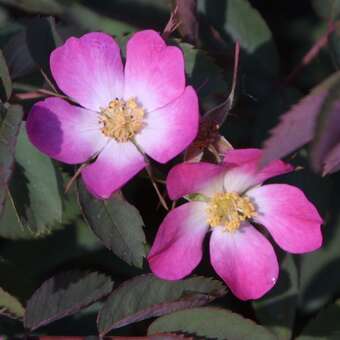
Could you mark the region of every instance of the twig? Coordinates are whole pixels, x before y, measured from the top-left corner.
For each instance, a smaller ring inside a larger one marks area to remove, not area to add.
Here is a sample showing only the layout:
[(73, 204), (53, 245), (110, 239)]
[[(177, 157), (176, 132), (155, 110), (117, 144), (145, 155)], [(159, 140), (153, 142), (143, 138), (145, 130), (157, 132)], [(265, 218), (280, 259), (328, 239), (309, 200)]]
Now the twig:
[(163, 31), (162, 36), (164, 40), (167, 40), (172, 33), (177, 29), (180, 24), (180, 23), (177, 19), (178, 6), (176, 3), (176, 5), (172, 12), (171, 13), (169, 20), (165, 27)]
[(289, 84), (304, 67), (311, 63), (314, 58), (318, 55), (321, 49), (327, 45), (330, 34), (335, 31), (336, 25), (331, 20), (328, 25), (328, 27), (327, 32), (320, 37), (315, 43), (312, 47), (304, 56), (300, 62), (286, 78), (284, 82), (285, 84)]
[(86, 166), (89, 164), (87, 163), (83, 163), (77, 170), (70, 180), (67, 183), (65, 187), (65, 188), (64, 192), (67, 193), (70, 189), (73, 184), (80, 174), (81, 170)]
[(152, 184), (161, 203), (165, 210), (169, 210), (168, 206), (161, 193), (158, 187), (156, 180), (153, 175), (151, 165), (148, 157), (143, 151), (134, 139), (133, 141), (133, 143), (141, 154), (145, 157), (144, 158), (146, 165), (146, 171), (150, 180)]
[(48, 77), (47, 75), (41, 67), (40, 70), (40, 71), (45, 80), (49, 86), (53, 91), (53, 92), (58, 93), (57, 89), (55, 87), (51, 81)]
[(161, 203), (164, 208), (164, 209), (168, 211), (169, 209), (167, 204), (159, 190), (158, 186), (156, 182), (153, 177), (152, 170), (149, 162), (147, 162), (146, 169), (147, 173), (154, 188)]

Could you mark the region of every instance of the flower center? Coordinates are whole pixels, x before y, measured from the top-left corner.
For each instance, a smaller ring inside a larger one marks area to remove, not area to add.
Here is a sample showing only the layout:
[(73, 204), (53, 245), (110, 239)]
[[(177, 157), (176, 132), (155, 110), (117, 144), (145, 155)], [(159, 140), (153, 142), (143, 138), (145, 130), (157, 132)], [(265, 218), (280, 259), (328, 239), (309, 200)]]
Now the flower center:
[(126, 142), (132, 139), (143, 127), (144, 109), (137, 104), (136, 98), (131, 98), (126, 101), (122, 99), (116, 99), (112, 100), (106, 108), (102, 109), (99, 120), (101, 124), (101, 129), (102, 133), (106, 136), (114, 139), (118, 142)]
[(208, 222), (211, 227), (223, 226), (226, 231), (232, 232), (237, 230), (240, 226), (241, 222), (254, 216), (256, 211), (252, 203), (248, 197), (241, 197), (238, 193), (233, 192), (229, 193), (218, 193), (213, 196), (210, 201), (207, 209), (208, 217)]

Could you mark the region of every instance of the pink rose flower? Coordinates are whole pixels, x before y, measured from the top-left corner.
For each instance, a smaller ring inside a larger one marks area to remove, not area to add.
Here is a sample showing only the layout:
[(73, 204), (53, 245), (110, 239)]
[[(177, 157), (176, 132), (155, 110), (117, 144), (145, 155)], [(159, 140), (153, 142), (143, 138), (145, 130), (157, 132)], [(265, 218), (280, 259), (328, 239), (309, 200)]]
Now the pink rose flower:
[(57, 160), (70, 164), (83, 163), (96, 156), (96, 160), (82, 169), (81, 175), (89, 191), (99, 198), (107, 198), (146, 166), (144, 157), (141, 151), (160, 163), (165, 163), (180, 153), (190, 144), (197, 134), (199, 116), (197, 95), (191, 86), (186, 86), (183, 53), (179, 48), (167, 45), (157, 32), (150, 30), (135, 33), (127, 43), (125, 69), (123, 66), (118, 45), (112, 37), (103, 33), (88, 33), (79, 38), (72, 37), (51, 53), (50, 60), (51, 72), (59, 88), (74, 101), (77, 105), (56, 97), (46, 99), (35, 104), (28, 116), (27, 123), (28, 136), (33, 144), (42, 152)]
[(171, 199), (178, 199), (184, 196), (195, 194), (195, 199), (170, 211), (161, 224), (148, 257), (151, 269), (158, 277), (169, 280), (177, 280), (189, 275), (202, 259), (202, 243), (207, 232), (211, 229), (210, 246), (210, 257), (212, 265), (217, 273), (237, 297), (242, 300), (255, 299), (259, 298), (272, 288), (277, 281), (279, 269), (276, 255), (270, 242), (250, 222), (263, 225), (281, 248), (290, 253), (304, 253), (318, 249), (322, 243), (321, 226), (322, 220), (315, 207), (298, 188), (284, 184), (271, 184), (260, 186), (264, 181), (272, 177), (290, 172), (293, 167), (279, 160), (274, 161), (260, 171), (257, 167), (263, 151), (256, 149), (229, 150), (225, 155), (225, 162), (219, 165), (207, 163), (181, 163), (170, 170), (167, 180), (167, 189)]

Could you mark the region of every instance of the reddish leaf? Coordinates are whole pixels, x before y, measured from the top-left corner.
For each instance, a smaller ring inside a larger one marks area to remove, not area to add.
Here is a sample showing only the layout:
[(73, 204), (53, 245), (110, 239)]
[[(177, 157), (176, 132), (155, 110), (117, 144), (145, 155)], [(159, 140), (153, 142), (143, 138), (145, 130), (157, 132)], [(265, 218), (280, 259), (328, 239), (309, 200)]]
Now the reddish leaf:
[(333, 86), (340, 77), (340, 73), (339, 71), (313, 89), (310, 94), (305, 97), (292, 107), (293, 108), (283, 115), (280, 122), (271, 132), (271, 136), (264, 143), (264, 153), (261, 161), (261, 165), (264, 166), (273, 160), (281, 158), (289, 154), (313, 139), (314, 135), (316, 120), (324, 101), (328, 94), (330, 87)]
[[(323, 172), (324, 175), (337, 169), (337, 164), (340, 160), (337, 161), (337, 152), (335, 148), (340, 141), (340, 81), (338, 81), (329, 92), (322, 105), (316, 126), (316, 134), (312, 145), (311, 156), (311, 167), (317, 172)], [(323, 167), (327, 161), (327, 169)]]
[(177, 11), (176, 12), (176, 16), (178, 24), (178, 29), (184, 39), (190, 43), (194, 44), (197, 43), (198, 37), (198, 31), (199, 25), (198, 27), (197, 10), (197, 0), (176, 0)]
[(112, 292), (99, 313), (97, 322), (99, 333), (103, 335), (114, 329), (149, 318), (166, 314), (178, 310), (206, 304), (221, 296), (225, 295), (226, 291), (221, 282), (208, 278), (198, 277), (177, 281), (168, 281), (160, 280), (151, 274), (138, 276), (124, 283)]
[(325, 158), (324, 163), (323, 171), (323, 175), (330, 174), (340, 170), (340, 140), (339, 143), (335, 145), (327, 155)]
[(95, 302), (111, 292), (113, 284), (107, 275), (96, 273), (91, 273), (79, 271), (70, 271), (59, 274), (44, 282), (34, 293), (27, 303), (24, 321), (25, 327), (34, 330), (42, 326), (64, 317), (71, 315)]

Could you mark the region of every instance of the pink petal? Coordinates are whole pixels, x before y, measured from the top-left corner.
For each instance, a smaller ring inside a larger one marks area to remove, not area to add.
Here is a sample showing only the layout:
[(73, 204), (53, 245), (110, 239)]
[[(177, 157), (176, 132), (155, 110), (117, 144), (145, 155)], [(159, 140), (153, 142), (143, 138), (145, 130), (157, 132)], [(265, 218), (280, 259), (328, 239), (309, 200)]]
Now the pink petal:
[(263, 153), (261, 149), (249, 148), (245, 149), (231, 149), (227, 150), (224, 154), (224, 158), (223, 163), (233, 165), (242, 165), (249, 162), (257, 162), (260, 160)]
[(167, 183), (167, 189), (169, 196), (172, 200), (178, 199), (188, 194), (198, 193), (210, 196), (217, 192), (223, 192), (223, 182), (226, 169), (222, 166), (210, 163), (201, 162), (199, 163), (182, 163), (175, 166), (169, 171), (166, 183)]
[(153, 245), (148, 256), (148, 262), (153, 273), (160, 278), (170, 280), (177, 280), (189, 275), (202, 259), (202, 245), (204, 237), (208, 229), (206, 213), (206, 203), (200, 202), (191, 202), (185, 204), (170, 211), (159, 228)]
[(318, 249), (322, 243), (321, 225), (323, 221), (313, 204), (308, 200), (300, 189), (289, 185), (281, 184), (272, 184), (253, 189), (245, 194), (252, 199), (256, 206), (257, 214), (254, 219), (258, 223), (262, 224), (266, 227), (280, 247), (289, 252), (294, 253), (304, 253)]
[(167, 46), (164, 41), (158, 33), (152, 30), (146, 30), (134, 34), (127, 44), (125, 75), (125, 85), (124, 98), (137, 97), (139, 101), (148, 111), (152, 111), (161, 107), (169, 103), (182, 94), (185, 86), (185, 79), (184, 60), (182, 51), (178, 48), (173, 46)]
[(237, 232), (229, 232), (225, 231), (221, 228), (214, 228), (210, 240), (210, 255), (212, 265), (219, 276), (224, 280), (235, 296), (242, 300), (257, 299), (261, 297), (275, 285), (278, 275), (278, 264), (276, 256), (272, 246), (266, 238), (248, 223), (244, 223)]
[(121, 97), (123, 92), (123, 67), (120, 55), (120, 50), (117, 44), (112, 37), (104, 33), (94, 33), (85, 34), (80, 39), (71, 37), (64, 44), (53, 51), (50, 58), (50, 65), (53, 76), (60, 89), (66, 94), (83, 106), (94, 111), (98, 111), (102, 108), (107, 106), (111, 100), (117, 97)]
[(188, 86), (180, 97), (168, 105), (155, 111), (147, 113), (147, 117), (146, 124), (142, 131), (136, 137), (136, 141), (147, 154), (160, 163), (166, 163), (184, 150), (193, 140), (196, 136), (198, 131), (199, 116), (197, 95), (192, 87)]
[(27, 119), (27, 129), (28, 135), (32, 143), (42, 152), (55, 159), (71, 164), (83, 163), (96, 153), (102, 149), (107, 142), (107, 138), (101, 133), (98, 121), (98, 117), (96, 113), (70, 104), (63, 99), (55, 98), (48, 98), (35, 104), (32, 108)]
[(87, 189), (95, 196), (99, 198), (106, 199), (110, 197), (112, 193), (118, 190), (129, 180), (145, 167), (144, 158), (132, 143), (117, 143), (116, 141), (112, 140), (99, 155), (96, 161), (82, 170), (81, 174)]
[(237, 192), (242, 193), (250, 188), (263, 183), (264, 181), (276, 176), (291, 172), (295, 169), (290, 165), (280, 160), (276, 160), (271, 162), (266, 166), (262, 168), (258, 168), (260, 160), (262, 156), (262, 150), (256, 149), (241, 149), (239, 150), (230, 150), (225, 154), (224, 163), (230, 166), (234, 164), (239, 166), (235, 166), (227, 172), (224, 182), (225, 190), (229, 192)]

